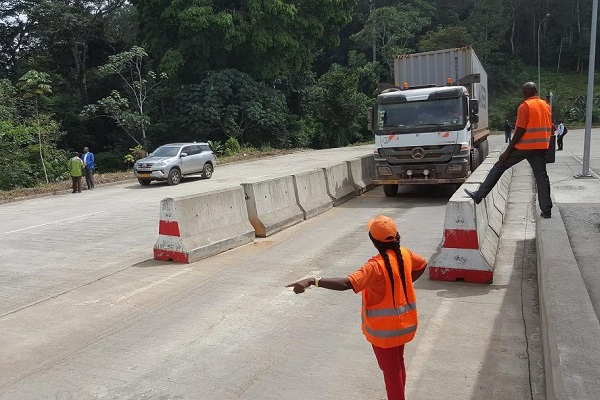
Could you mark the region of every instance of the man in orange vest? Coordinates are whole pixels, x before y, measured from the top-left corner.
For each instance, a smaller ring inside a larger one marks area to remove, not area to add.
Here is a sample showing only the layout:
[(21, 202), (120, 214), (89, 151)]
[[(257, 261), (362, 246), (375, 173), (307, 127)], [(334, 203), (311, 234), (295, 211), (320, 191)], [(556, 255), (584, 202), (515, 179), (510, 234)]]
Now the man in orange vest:
[(465, 189), (466, 194), (478, 205), (492, 189), (505, 171), (509, 168), (523, 160), (527, 160), (531, 166), (536, 182), (538, 194), (538, 199), (542, 218), (551, 218), (552, 201), (550, 195), (550, 184), (546, 169), (546, 154), (548, 149), (553, 127), (550, 106), (538, 97), (535, 83), (529, 81), (523, 85), (522, 92), (525, 100), (520, 104), (517, 114), (516, 128), (512, 139), (506, 149), (500, 156), (477, 191), (473, 192)]
[(363, 333), (372, 346), (380, 368), (383, 372), (388, 400), (405, 400), (405, 390), (406, 374), (404, 362), (404, 344), (412, 340), (416, 332), (418, 321), (416, 299), (413, 283), (424, 273), (427, 264), (423, 257), (400, 246), (400, 236), (393, 220), (387, 216), (379, 215), (367, 223), (370, 239), (380, 253), (368, 261), (362, 267), (346, 277), (332, 278), (322, 278), (318, 276), (301, 280), (286, 286), (292, 287), (296, 294), (302, 293), (310, 286), (320, 287), (332, 290), (342, 291), (352, 289), (355, 293), (362, 292), (362, 329)]

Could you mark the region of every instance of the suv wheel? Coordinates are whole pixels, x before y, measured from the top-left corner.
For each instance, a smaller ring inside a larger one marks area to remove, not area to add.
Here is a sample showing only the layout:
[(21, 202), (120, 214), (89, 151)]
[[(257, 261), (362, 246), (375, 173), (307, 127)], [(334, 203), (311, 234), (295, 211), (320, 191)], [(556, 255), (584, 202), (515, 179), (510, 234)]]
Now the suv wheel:
[(150, 185), (151, 184), (151, 180), (147, 179), (138, 179), (138, 181), (141, 185), (146, 186)]
[(181, 181), (181, 172), (176, 168), (172, 168), (170, 171), (167, 179), (167, 183), (170, 185), (176, 185), (180, 183)]
[(213, 167), (210, 163), (206, 163), (203, 168), (202, 175), (205, 179), (209, 179), (212, 177), (213, 171), (214, 170)]

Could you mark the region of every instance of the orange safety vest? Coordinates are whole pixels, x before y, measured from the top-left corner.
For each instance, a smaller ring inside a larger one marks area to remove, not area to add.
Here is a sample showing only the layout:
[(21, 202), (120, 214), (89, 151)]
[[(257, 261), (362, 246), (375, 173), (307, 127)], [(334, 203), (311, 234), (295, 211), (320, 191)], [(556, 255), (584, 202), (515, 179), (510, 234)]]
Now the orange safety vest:
[(515, 148), (522, 150), (529, 150), (548, 149), (550, 137), (552, 133), (552, 123), (550, 107), (547, 103), (535, 95), (524, 101), (528, 108), (528, 120), (525, 132), (519, 141), (515, 144)]
[[(401, 248), (401, 253), (403, 260), (407, 287), (408, 299), (405, 298), (403, 286), (399, 273), (395, 252), (388, 250), (388, 254), (392, 268), (394, 283), (394, 298), (392, 298), (391, 284), (389, 279), (386, 279), (386, 292), (382, 301), (374, 305), (369, 302), (371, 293), (367, 287), (362, 293), (363, 303), (361, 315), (363, 333), (368, 341), (375, 346), (383, 348), (389, 348), (402, 345), (412, 340), (417, 330), (418, 318), (416, 304), (416, 298), (411, 279), (412, 263), (410, 255), (406, 249)], [(375, 259), (383, 274), (389, 276), (385, 267), (385, 263), (381, 255), (376, 255)]]

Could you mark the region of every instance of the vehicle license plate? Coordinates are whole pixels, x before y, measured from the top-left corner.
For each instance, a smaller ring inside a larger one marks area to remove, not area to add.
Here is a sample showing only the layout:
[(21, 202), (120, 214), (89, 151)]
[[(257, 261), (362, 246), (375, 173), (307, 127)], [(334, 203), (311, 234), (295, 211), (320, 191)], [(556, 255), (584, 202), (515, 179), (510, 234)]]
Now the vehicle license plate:
[(150, 177), (150, 173), (138, 173), (138, 176), (141, 178), (145, 178)]

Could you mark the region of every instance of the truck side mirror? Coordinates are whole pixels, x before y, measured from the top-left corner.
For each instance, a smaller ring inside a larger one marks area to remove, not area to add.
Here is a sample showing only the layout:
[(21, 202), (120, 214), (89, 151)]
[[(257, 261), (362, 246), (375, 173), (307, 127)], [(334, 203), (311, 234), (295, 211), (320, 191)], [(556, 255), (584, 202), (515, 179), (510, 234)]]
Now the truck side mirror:
[(472, 114), (470, 117), (471, 122), (474, 124), (480, 123), (479, 122), (479, 116), (476, 114)]
[(371, 107), (368, 108), (367, 121), (367, 129), (370, 131), (374, 130), (373, 129), (373, 108)]
[(477, 115), (479, 112), (479, 103), (477, 99), (471, 99), (469, 100), (469, 104), (470, 114), (473, 115)]

